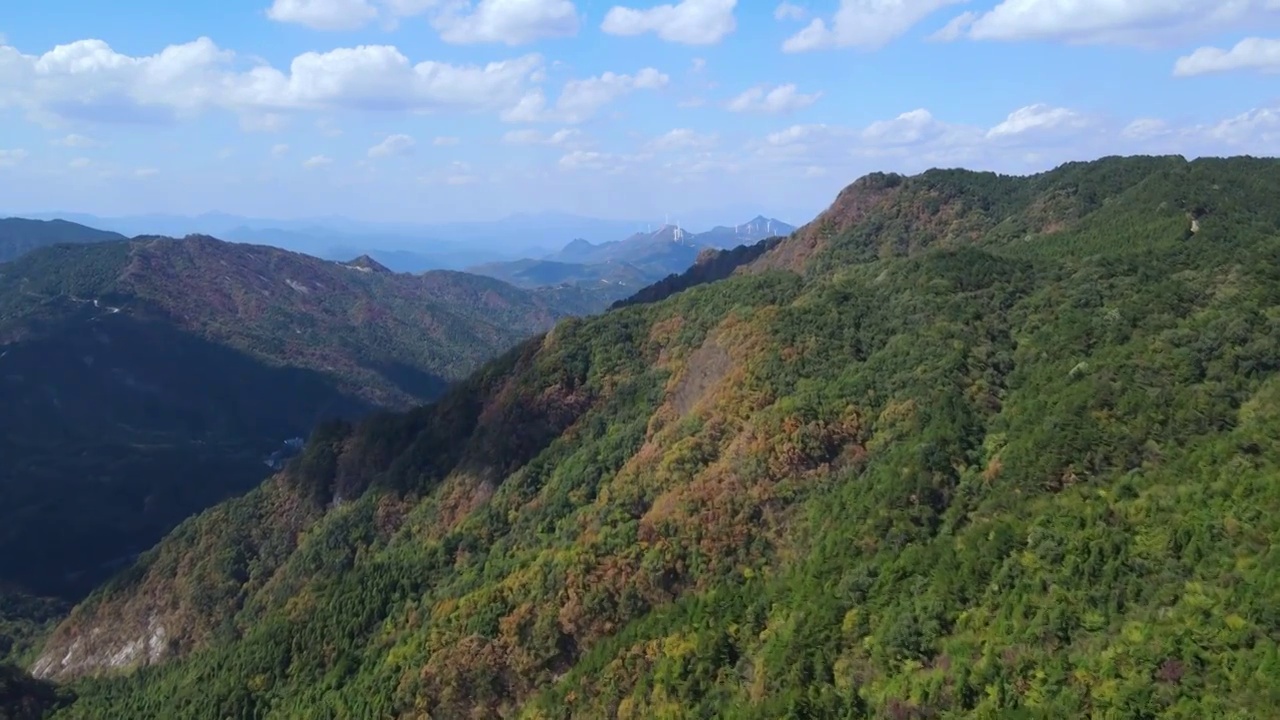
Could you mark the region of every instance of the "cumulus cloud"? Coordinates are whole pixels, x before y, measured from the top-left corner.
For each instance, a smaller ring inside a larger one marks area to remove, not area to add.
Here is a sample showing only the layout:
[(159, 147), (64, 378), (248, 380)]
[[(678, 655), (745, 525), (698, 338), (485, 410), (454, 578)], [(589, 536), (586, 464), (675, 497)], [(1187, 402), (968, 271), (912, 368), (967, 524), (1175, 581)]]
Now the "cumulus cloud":
[(1005, 120), (990, 129), (987, 133), (987, 138), (993, 140), (1016, 140), (1032, 136), (1041, 138), (1085, 129), (1092, 124), (1091, 118), (1070, 109), (1050, 106), (1045, 104), (1034, 104), (1019, 109), (1009, 114)]
[(1178, 58), (1174, 68), (1174, 75), (1182, 77), (1242, 70), (1249, 70), (1272, 73), (1280, 72), (1280, 39), (1269, 39), (1250, 37), (1242, 40), (1228, 50), (1211, 47), (1199, 48), (1189, 55)]
[(446, 42), (459, 44), (482, 43), (523, 44), (544, 38), (571, 36), (577, 33), (579, 26), (577, 9), (571, 0), (275, 0), (267, 12), (268, 17), (279, 22), (298, 24), (321, 31), (354, 30), (380, 19), (389, 29), (396, 26), (401, 19), (425, 14), (429, 15), (431, 24)]
[(1118, 122), (1074, 109), (1038, 104), (1016, 109), (991, 126), (947, 122), (922, 108), (860, 127), (813, 124), (796, 124), (751, 140), (739, 154), (752, 162), (751, 170), (800, 179), (824, 174), (843, 181), (873, 170), (917, 172), (933, 167), (959, 167), (1017, 173), (1041, 171), (1065, 162), (1119, 154), (1181, 154), (1189, 157), (1240, 154), (1272, 156), (1280, 152), (1280, 107), (1263, 107), (1210, 123), (1179, 125), (1164, 119), (1145, 117)]
[(92, 159), (84, 157), (79, 157), (70, 161), (68, 164), (72, 169), (82, 169), (86, 168), (92, 164)]
[(500, 43), (508, 45), (525, 44), (539, 39), (575, 36), (579, 29), (579, 21), (575, 4), (569, 0), (481, 0), (473, 9), (469, 3), (464, 6), (451, 5), (433, 19), (432, 24), (446, 42), (458, 44), (483, 43)]
[(332, 158), (324, 155), (314, 155), (303, 162), (304, 168), (313, 169), (329, 165), (333, 162)]
[(595, 151), (576, 150), (562, 156), (558, 162), (560, 167), (566, 169), (585, 169), (600, 170), (614, 166), (618, 163), (613, 155)]
[(615, 6), (608, 11), (601, 26), (605, 33), (623, 36), (632, 36), (651, 33), (668, 42), (690, 45), (708, 45), (717, 43), (736, 29), (736, 22), (733, 13), (738, 0), (683, 0), (677, 4), (665, 4), (647, 9), (638, 9), (621, 6)]
[(751, 88), (730, 100), (726, 107), (732, 112), (758, 112), (774, 114), (789, 112), (810, 106), (822, 96), (820, 92), (808, 94), (800, 93), (794, 84), (786, 84), (771, 88), (767, 86), (759, 86)]
[(832, 48), (852, 47), (864, 50), (877, 50), (902, 35), (923, 20), (942, 8), (966, 0), (841, 0), (839, 8), (829, 23), (821, 18), (815, 18), (808, 25), (785, 41), (782, 46), (783, 52), (793, 53)]
[(354, 48), (342, 48), (323, 53), (309, 52), (294, 58), (288, 74), (265, 65), (233, 79), (237, 81), (230, 95), (230, 102), (256, 107), (325, 109), (339, 107), (373, 110), (420, 110), (493, 108), (508, 104), (520, 96), (527, 85), (542, 68), (542, 58), (536, 55), (478, 65), (460, 66), (432, 61), (413, 63), (393, 46), (361, 46)]
[(134, 57), (118, 53), (101, 40), (82, 40), (58, 46), (42, 55), (26, 55), (9, 46), (0, 47), (0, 77), (5, 79), (6, 92), (0, 94), (0, 107), (17, 106), (34, 116), (100, 122), (165, 122), (217, 108), (262, 118), (286, 111), (344, 109), (375, 111), (495, 110), (514, 105), (543, 74), (543, 59), (536, 54), (480, 65), (457, 65), (432, 61), (414, 63), (393, 46), (371, 45), (300, 54), (285, 71), (262, 63), (245, 71), (234, 68), (235, 55), (204, 37), (185, 44), (170, 46), (151, 56)]
[(357, 29), (372, 21), (378, 17), (378, 10), (367, 0), (275, 0), (267, 12), (267, 17), (278, 22), (300, 24), (316, 30), (336, 31)]
[(287, 144), (280, 143), (275, 145), (271, 148), (271, 155), (274, 157), (281, 157), (289, 152), (290, 146)]
[(945, 124), (935, 119), (929, 111), (924, 109), (918, 109), (901, 114), (893, 119), (874, 122), (862, 131), (861, 135), (864, 140), (874, 143), (896, 145), (917, 143), (935, 138), (943, 134), (947, 128)]
[(455, 146), (460, 143), (460, 138), (452, 136), (436, 136), (433, 140), (433, 145), (438, 147)]
[(1195, 128), (1195, 132), (1219, 146), (1235, 152), (1245, 152), (1253, 154), (1268, 155), (1280, 152), (1280, 108), (1258, 108), (1210, 125)]
[(391, 134), (380, 143), (368, 149), (367, 154), (369, 158), (380, 158), (396, 156), (405, 156), (413, 153), (416, 143), (413, 138), (405, 134)]
[(1170, 133), (1170, 127), (1168, 122), (1157, 118), (1139, 118), (1129, 123), (1121, 132), (1122, 136), (1126, 138), (1140, 141), (1162, 136)]
[(973, 39), (1010, 41), (1048, 39), (1085, 43), (1149, 43), (1159, 38), (1244, 24), (1280, 7), (1275, 0), (1088, 0), (1004, 0), (998, 6), (973, 20), (967, 35)]
[(160, 173), (159, 169), (151, 167), (142, 167), (134, 170), (134, 176), (140, 178), (154, 177)]
[(599, 76), (566, 82), (553, 108), (548, 106), (546, 97), (540, 90), (529, 93), (514, 106), (503, 114), (503, 119), (509, 122), (562, 122), (573, 124), (585, 122), (607, 105), (636, 90), (654, 90), (667, 86), (670, 77), (652, 68), (643, 68), (634, 75), (606, 72)]
[(954, 18), (941, 28), (929, 36), (927, 40), (931, 42), (951, 42), (963, 37), (973, 23), (978, 18), (978, 14), (972, 11), (967, 11)]

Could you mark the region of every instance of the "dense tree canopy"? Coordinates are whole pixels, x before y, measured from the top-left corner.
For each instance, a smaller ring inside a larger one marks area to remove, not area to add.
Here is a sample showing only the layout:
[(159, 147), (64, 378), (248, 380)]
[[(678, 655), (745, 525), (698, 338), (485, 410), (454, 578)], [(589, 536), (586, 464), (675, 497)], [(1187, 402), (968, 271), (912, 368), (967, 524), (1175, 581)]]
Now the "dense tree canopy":
[[(79, 699), (54, 717), (306, 718), (481, 717), (570, 718), (1260, 718), (1280, 704), (1280, 359), (1280, 161), (1111, 158), (1022, 179), (953, 170), (859, 180), (817, 221), (724, 280), (560, 325), (477, 372), (432, 406), (318, 429), (295, 464), (254, 492), (184, 524), (132, 569), (95, 594), (56, 632), (35, 669), (71, 681)], [(131, 642), (150, 649), (116, 661)]]

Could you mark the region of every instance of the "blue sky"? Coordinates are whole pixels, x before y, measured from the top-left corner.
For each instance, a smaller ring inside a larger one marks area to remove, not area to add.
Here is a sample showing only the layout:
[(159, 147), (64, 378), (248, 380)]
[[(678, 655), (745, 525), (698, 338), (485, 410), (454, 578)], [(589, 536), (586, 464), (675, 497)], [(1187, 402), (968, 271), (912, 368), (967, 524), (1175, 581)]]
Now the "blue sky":
[(811, 0), (783, 3), (748, 0), (621, 1), (581, 0), (222, 0), (215, 2), (42, 0), (6, 4), (0, 31), (0, 210), (17, 213), (59, 210), (104, 214), (225, 212), (283, 218), (331, 215), (407, 221), (495, 218), (514, 212), (552, 210), (615, 218), (684, 217), (690, 226), (761, 212), (794, 222), (806, 221), (860, 174), (874, 170), (915, 172), (937, 165), (1032, 173), (1065, 161), (1117, 153), (1280, 154), (1280, 0)]

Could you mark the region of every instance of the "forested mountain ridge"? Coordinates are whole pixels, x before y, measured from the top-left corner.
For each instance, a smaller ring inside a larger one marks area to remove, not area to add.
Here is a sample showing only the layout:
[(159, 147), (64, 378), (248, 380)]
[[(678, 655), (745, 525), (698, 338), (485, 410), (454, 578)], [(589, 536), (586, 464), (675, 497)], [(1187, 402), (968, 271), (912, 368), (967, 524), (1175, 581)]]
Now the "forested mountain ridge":
[[(452, 271), (432, 271), (418, 275), (377, 272), (368, 264), (331, 262), (271, 247), (222, 242), (204, 235), (184, 238), (144, 237), (94, 246), (50, 248), (0, 269), (0, 320), (13, 335), (12, 325), (76, 303), (93, 303), (104, 316), (116, 307), (157, 315), (187, 331), (251, 354), (271, 364), (310, 368), (337, 378), (345, 391), (384, 406), (408, 406), (438, 392), (441, 382), (458, 378), (499, 350), (581, 308), (574, 293), (528, 292), (488, 278)], [(400, 377), (392, 366), (431, 369), (429, 377)]]
[(54, 717), (750, 717), (1265, 717), (1278, 704), (1280, 556), (1271, 540), (1280, 530), (1280, 160), (1113, 157), (1022, 179), (959, 171), (865, 177), (846, 190), (826, 214), (727, 279), (559, 326), (491, 363), (421, 410), (317, 428), (300, 458), (253, 493), (194, 518), (75, 610), (34, 665), (39, 675), (68, 678), (168, 661), (124, 676), (77, 681), (78, 701)]
[(41, 248), (0, 267), (0, 408), (0, 560), (0, 658), (17, 653), (60, 608), (46, 599), (77, 600), (190, 515), (260, 483), (289, 449), (284, 443), (329, 417), (360, 417), (377, 408), (404, 409), (436, 398), (444, 386), (583, 305), (577, 292), (524, 291), (490, 279), (450, 271), (400, 276), (360, 260), (337, 263), (279, 250), (194, 236), (186, 239), (146, 238)]
[(125, 239), (123, 235), (63, 220), (37, 220), (22, 218), (0, 218), (0, 263), (11, 261), (33, 250), (55, 244), (83, 244)]

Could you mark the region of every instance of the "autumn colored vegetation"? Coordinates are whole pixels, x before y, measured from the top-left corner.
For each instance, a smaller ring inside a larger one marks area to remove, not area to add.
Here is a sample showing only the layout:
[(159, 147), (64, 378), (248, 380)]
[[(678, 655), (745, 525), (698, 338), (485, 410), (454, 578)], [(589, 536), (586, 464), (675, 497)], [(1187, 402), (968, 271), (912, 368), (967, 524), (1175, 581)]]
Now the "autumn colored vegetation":
[(369, 265), (336, 263), (268, 247), (226, 243), (208, 237), (123, 239), (69, 223), (2, 220), (0, 246), (46, 244), (0, 267), (0, 429), (0, 657), (26, 661), (38, 637), (76, 601), (120, 570), (189, 516), (258, 485), (271, 472), (264, 461), (289, 438), (306, 436), (318, 422), (335, 417), (353, 419), (383, 408), (406, 409), (437, 398), (444, 388), (507, 348), (590, 306), (576, 289), (529, 291), (465, 273), (396, 274)]
[[(258, 489), (192, 519), (72, 612), (33, 665), (78, 695), (53, 718), (1068, 718), (1264, 718), (1280, 705), (1280, 373), (1280, 160), (1107, 158), (1021, 179), (966, 171), (869, 176), (852, 185), (821, 218), (722, 279), (559, 325), (470, 375), (430, 406), (317, 428), (301, 457)], [(132, 642), (148, 649), (117, 661)]]

